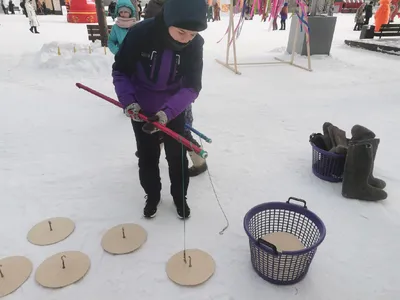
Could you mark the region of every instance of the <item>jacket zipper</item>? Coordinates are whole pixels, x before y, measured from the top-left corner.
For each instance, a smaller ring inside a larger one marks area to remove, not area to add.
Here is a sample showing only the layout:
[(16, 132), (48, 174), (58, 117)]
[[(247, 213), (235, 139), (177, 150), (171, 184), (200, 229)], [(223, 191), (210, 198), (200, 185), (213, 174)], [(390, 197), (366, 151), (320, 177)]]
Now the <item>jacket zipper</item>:
[(171, 81), (173, 82), (175, 80), (178, 66), (180, 65), (180, 56), (181, 55), (177, 54), (175, 56), (174, 66), (172, 72), (172, 76)]
[(152, 51), (150, 59), (151, 59), (152, 63), (151, 68), (150, 79), (153, 80), (154, 78), (155, 69), (157, 60), (157, 53), (156, 51)]

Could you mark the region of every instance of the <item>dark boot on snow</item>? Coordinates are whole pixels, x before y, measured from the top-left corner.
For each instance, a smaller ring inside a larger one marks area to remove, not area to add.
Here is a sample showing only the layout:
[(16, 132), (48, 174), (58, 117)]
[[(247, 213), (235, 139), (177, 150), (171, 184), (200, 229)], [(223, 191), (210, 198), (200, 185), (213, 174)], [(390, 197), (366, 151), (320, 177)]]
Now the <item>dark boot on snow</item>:
[(380, 179), (374, 177), (373, 174), (374, 164), (377, 152), (378, 146), (380, 142), (380, 139), (375, 139), (377, 138), (370, 140), (373, 150), (373, 164), (371, 172), (369, 179), (369, 184), (373, 186), (378, 188), (383, 189), (386, 187), (386, 182)]
[(359, 125), (354, 125), (351, 130), (352, 137), (351, 139), (353, 142), (366, 140), (373, 139), (376, 137), (375, 133), (363, 126)]
[(381, 189), (372, 186), (368, 183), (373, 167), (373, 148), (371, 143), (366, 142), (364, 143), (350, 144), (348, 149), (346, 161), (344, 169), (342, 191), (342, 195), (347, 198), (371, 201), (377, 201), (387, 199), (387, 193)]
[(329, 151), (333, 148), (332, 143), (330, 139), (329, 132), (329, 127), (334, 126), (329, 122), (325, 122), (322, 127), (323, 127), (323, 135), (322, 137), (324, 141), (326, 150)]
[(152, 218), (156, 216), (157, 210), (161, 199), (160, 195), (147, 195), (146, 198), (146, 203), (143, 212), (143, 216), (146, 218)]
[(348, 143), (345, 131), (342, 130), (337, 127), (332, 125), (333, 126), (329, 126), (328, 131), (330, 138), (333, 147), (329, 150), (332, 152), (339, 154), (345, 154), (347, 153)]
[(178, 200), (174, 199), (174, 202), (176, 207), (178, 218), (183, 219), (187, 219), (190, 217), (191, 213), (191, 211), (187, 203), (186, 199), (183, 201)]
[[(373, 149), (373, 163), (374, 163), (377, 151), (380, 141), (380, 139), (375, 138), (376, 136), (374, 132), (363, 126), (359, 125), (354, 125), (351, 131), (352, 133), (351, 143), (358, 143), (367, 142), (371, 144)], [(371, 174), (369, 178), (369, 184), (375, 187), (380, 188), (382, 189), (386, 187), (386, 182), (373, 176), (373, 169), (374, 167), (372, 165), (372, 169)]]

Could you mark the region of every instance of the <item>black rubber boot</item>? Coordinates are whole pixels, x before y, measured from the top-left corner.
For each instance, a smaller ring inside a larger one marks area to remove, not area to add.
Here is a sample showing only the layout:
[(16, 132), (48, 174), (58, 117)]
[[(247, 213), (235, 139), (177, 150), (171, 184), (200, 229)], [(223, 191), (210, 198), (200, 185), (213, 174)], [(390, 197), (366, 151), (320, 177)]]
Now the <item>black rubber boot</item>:
[(373, 167), (373, 148), (371, 143), (366, 142), (364, 143), (350, 144), (348, 150), (343, 176), (342, 195), (347, 198), (371, 201), (377, 201), (387, 199), (387, 193), (381, 189), (372, 186), (368, 183)]

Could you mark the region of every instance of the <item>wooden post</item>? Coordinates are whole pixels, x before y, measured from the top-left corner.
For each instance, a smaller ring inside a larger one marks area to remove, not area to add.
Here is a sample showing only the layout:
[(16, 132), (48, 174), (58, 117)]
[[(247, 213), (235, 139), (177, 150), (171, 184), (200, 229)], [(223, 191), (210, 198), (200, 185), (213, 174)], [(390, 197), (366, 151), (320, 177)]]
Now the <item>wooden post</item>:
[(98, 18), (98, 22), (100, 33), (101, 39), (101, 43), (103, 47), (107, 46), (108, 36), (108, 31), (107, 22), (104, 10), (104, 5), (102, 0), (95, 0), (97, 17)]
[[(234, 27), (233, 7), (233, 0), (231, 0), (230, 11), (230, 16), (231, 14), (230, 21), (230, 25), (232, 33), (232, 39), (233, 37), (232, 43), (233, 47), (234, 65), (235, 72), (236, 74), (238, 73), (237, 64), (236, 47), (236, 37)], [(228, 41), (229, 43), (229, 40)]]
[[(232, 7), (230, 8), (229, 17), (228, 35), (227, 43), (226, 56), (226, 65), (230, 64), (229, 63), (230, 42), (231, 38), (232, 31), (231, 29), (233, 22), (232, 22), (233, 20)], [(233, 2), (233, 1), (234, 0), (231, 0), (231, 6)]]
[(296, 51), (295, 48), (296, 50), (297, 39), (298, 41), (298, 36), (300, 29), (300, 22), (298, 19), (296, 26), (296, 30), (295, 35), (292, 46), (292, 52), (290, 64), (293, 64)]

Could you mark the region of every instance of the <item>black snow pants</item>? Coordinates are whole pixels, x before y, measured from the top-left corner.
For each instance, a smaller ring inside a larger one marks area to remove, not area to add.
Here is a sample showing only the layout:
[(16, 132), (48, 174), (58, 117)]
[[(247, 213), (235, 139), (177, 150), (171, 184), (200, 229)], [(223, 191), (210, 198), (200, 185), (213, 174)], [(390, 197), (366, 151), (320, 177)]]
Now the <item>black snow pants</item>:
[[(141, 185), (150, 199), (159, 197), (161, 190), (161, 182), (159, 166), (160, 151), (160, 136), (162, 133), (166, 157), (169, 167), (169, 175), (171, 183), (170, 192), (174, 200), (175, 204), (180, 205), (186, 197), (189, 183), (187, 152), (186, 148), (173, 138), (161, 132), (157, 132), (153, 134), (146, 134), (142, 129), (144, 122), (136, 122), (132, 120), (132, 124), (136, 139), (139, 153), (139, 176)], [(167, 126), (170, 129), (183, 136), (185, 129), (185, 111), (169, 122)]]

